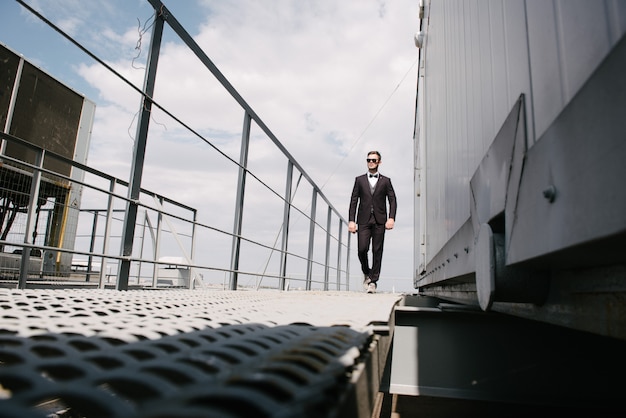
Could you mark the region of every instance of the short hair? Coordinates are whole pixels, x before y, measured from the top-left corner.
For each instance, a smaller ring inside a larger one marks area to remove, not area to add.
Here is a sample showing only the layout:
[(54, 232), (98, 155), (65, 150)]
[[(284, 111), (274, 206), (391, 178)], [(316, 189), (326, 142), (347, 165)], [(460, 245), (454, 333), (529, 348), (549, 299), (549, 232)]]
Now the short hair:
[(377, 155), (379, 160), (381, 160), (381, 154), (377, 151), (371, 151), (367, 153), (368, 156), (372, 154), (376, 154)]

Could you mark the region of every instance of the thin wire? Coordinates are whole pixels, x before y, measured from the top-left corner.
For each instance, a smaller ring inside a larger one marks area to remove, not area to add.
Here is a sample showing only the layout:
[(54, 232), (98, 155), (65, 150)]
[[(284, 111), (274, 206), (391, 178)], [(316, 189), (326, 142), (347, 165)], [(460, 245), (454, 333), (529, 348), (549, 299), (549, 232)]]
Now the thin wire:
[(345, 157), (340, 161), (323, 184), (319, 190), (323, 190), (324, 188), (335, 174), (338, 169), (344, 162), (351, 153), (357, 144), (363, 137), (365, 133), (366, 133), (397, 91), (418, 61), (419, 56), (410, 66), (400, 81), (385, 101), (362, 131), (358, 137), (356, 138)]
[[(138, 37), (135, 48), (137, 52), (136, 56), (134, 56), (131, 62), (131, 67), (135, 69), (141, 70), (145, 70), (145, 66), (136, 66), (135, 61), (141, 56), (142, 52), (142, 44), (144, 35), (153, 27), (156, 21), (156, 14), (151, 14), (151, 16), (147, 19), (145, 21), (142, 28), (141, 20), (137, 17), (137, 27)], [(131, 133), (131, 129), (134, 123), (140, 112), (141, 111), (137, 111), (134, 115), (128, 127), (127, 131), (129, 136), (131, 140), (135, 141), (134, 137)], [(151, 120), (155, 123), (162, 126), (166, 131), (168, 127), (163, 123), (157, 121), (151, 111)], [(163, 12), (161, 11), (159, 15)]]
[(156, 18), (155, 14), (152, 14), (150, 18), (146, 19), (142, 29), (141, 21), (137, 17), (138, 28), (137, 26), (138, 35), (138, 39), (135, 48), (136, 51), (138, 51), (136, 56), (131, 60), (131, 66), (136, 69), (146, 69), (142, 66), (135, 66), (135, 61), (141, 56), (142, 50), (142, 43), (143, 37), (151, 27), (155, 24)]
[[(127, 132), (130, 139), (134, 142), (135, 138), (131, 132), (131, 130), (141, 110), (135, 112), (127, 129)], [(153, 122), (159, 125), (161, 125), (167, 132), (167, 125), (164, 123), (157, 121), (155, 117), (153, 116), (153, 112), (150, 112), (150, 117)]]

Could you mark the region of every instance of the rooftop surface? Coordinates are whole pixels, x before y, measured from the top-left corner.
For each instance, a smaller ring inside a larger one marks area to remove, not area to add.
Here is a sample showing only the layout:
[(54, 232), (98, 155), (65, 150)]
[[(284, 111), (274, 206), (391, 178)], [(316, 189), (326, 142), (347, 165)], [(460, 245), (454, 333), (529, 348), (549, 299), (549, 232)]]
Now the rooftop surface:
[(124, 417), (207, 416), (233, 417), (344, 416), (346, 407), (354, 415), (360, 401), (354, 398), (357, 376), (371, 374), (372, 348), (377, 345), (376, 328), (384, 328), (402, 295), (385, 293), (369, 294), (353, 292), (289, 291), (139, 290), (126, 291), (83, 289), (0, 289), (0, 417), (91, 416)]

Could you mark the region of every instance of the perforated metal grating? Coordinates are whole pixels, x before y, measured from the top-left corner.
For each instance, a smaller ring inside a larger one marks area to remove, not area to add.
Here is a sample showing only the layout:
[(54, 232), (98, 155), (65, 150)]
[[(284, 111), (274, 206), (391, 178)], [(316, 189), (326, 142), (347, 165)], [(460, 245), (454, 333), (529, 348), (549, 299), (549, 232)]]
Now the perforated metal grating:
[(335, 416), (342, 396), (346, 395), (352, 372), (366, 354), (372, 339), (372, 324), (386, 323), (400, 296), (384, 294), (370, 295), (342, 292), (258, 292), (186, 291), (34, 290), (0, 290), (0, 416), (5, 417), (292, 417)]

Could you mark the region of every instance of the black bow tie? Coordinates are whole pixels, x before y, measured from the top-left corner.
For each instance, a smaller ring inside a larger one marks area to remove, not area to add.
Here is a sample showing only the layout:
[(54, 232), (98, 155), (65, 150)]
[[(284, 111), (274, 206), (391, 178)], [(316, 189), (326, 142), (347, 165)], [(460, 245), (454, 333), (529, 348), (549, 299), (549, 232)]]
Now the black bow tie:
[(369, 174), (369, 177), (372, 178), (378, 178), (378, 174)]

